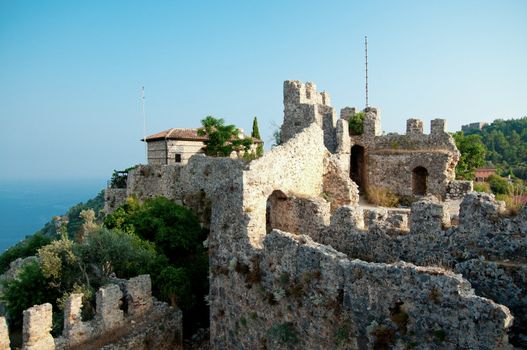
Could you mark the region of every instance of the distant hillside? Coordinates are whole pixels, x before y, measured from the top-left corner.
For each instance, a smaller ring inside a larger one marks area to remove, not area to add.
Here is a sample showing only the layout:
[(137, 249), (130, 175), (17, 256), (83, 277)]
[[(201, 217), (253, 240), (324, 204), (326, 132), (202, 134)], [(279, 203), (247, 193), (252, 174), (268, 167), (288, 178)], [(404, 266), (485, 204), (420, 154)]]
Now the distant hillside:
[(473, 129), (465, 131), (465, 135), (480, 135), (483, 142), (486, 148), (486, 161), (491, 165), (495, 166), (501, 170), (505, 175), (511, 172), (518, 177), (527, 180), (527, 117), (507, 120), (498, 119), (480, 129)]
[[(100, 191), (97, 196), (85, 202), (77, 204), (68, 209), (64, 216), (66, 216), (68, 222), (67, 227), (68, 235), (73, 238), (77, 232), (82, 224), (83, 220), (79, 217), (81, 210), (93, 209), (96, 214), (96, 221), (99, 222), (102, 220), (103, 216), (101, 211), (104, 207), (104, 191)], [(42, 229), (37, 232), (45, 236), (55, 238), (57, 233), (55, 225), (53, 221), (49, 221), (51, 222), (46, 223)]]

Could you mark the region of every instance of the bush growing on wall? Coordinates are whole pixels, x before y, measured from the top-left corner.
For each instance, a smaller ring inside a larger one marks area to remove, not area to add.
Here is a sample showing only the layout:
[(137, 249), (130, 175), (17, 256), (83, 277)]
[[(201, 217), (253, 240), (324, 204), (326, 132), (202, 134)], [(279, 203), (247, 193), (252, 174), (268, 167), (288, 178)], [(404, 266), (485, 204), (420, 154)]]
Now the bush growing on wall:
[(349, 131), (350, 135), (361, 135), (363, 134), (364, 126), (364, 119), (365, 115), (364, 112), (358, 112), (349, 118)]

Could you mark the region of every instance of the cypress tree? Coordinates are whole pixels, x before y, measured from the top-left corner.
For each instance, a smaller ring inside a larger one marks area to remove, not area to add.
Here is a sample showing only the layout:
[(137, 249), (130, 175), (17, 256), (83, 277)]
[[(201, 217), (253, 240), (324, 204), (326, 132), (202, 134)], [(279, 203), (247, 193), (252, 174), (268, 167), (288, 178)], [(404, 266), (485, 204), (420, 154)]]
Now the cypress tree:
[(258, 123), (256, 115), (253, 120), (253, 124), (251, 136), (254, 138), (260, 139), (260, 137), (259, 128)]
[[(256, 139), (261, 140), (258, 124), (257, 117), (255, 116), (253, 120), (253, 124), (251, 136)], [(260, 157), (263, 156), (264, 152), (263, 143), (259, 143), (257, 146), (256, 153), (256, 157)]]

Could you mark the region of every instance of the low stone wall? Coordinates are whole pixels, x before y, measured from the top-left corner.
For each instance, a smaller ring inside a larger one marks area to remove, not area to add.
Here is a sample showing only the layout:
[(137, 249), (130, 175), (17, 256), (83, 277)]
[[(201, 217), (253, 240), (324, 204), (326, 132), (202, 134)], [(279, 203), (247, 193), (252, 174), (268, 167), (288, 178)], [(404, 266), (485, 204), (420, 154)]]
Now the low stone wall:
[(353, 258), (374, 262), (393, 263), (399, 261), (406, 261), (422, 266), (443, 266), (463, 274), (464, 278), (470, 281), (479, 295), (488, 297), (509, 307), (516, 320), (512, 329), (515, 339), (527, 334), (526, 326), (527, 291), (526, 276), (527, 264), (527, 209), (516, 216), (508, 217), (502, 202), (497, 202), (488, 194), (469, 193), (463, 201), (460, 208), (459, 226), (451, 226), (448, 212), (443, 204), (430, 199), (424, 199), (413, 204), (409, 221), (410, 231), (396, 228), (387, 218), (380, 220), (381, 215), (373, 215), (378, 221), (365, 225), (363, 219), (369, 210), (348, 206), (340, 208), (331, 218), (331, 225), (312, 237), (318, 242), (329, 245)]
[[(153, 300), (151, 293), (151, 283), (149, 275), (142, 275), (126, 281), (124, 293), (119, 286), (115, 284), (101, 287), (96, 295), (96, 314), (93, 320), (85, 321), (81, 320), (82, 294), (71, 294), (66, 303), (64, 314), (64, 327), (62, 336), (54, 339), (50, 333), (52, 325), (52, 307), (49, 303), (34, 306), (24, 311), (23, 334), (23, 342), (22, 349), (27, 350), (112, 349), (182, 349), (182, 317), (181, 312), (163, 303)], [(0, 318), (0, 350), (9, 349), (1, 344), (10, 344), (4, 318)], [(126, 308), (122, 302), (126, 299)]]
[[(223, 272), (217, 270), (211, 281), (211, 298), (214, 304), (211, 325), (216, 335), (210, 345), (215, 349), (245, 348), (298, 349), (415, 348), (433, 349), (458, 348), (496, 349), (506, 347), (507, 341), (506, 331), (513, 321), (507, 308), (473, 294), (469, 283), (460, 276), (439, 268), (425, 268), (403, 263), (386, 265), (353, 260), (327, 246), (320, 245), (303, 235), (294, 235), (275, 230), (264, 238), (263, 249), (257, 252), (249, 266), (239, 261), (234, 269)], [(231, 252), (233, 256), (239, 256), (238, 252)]]

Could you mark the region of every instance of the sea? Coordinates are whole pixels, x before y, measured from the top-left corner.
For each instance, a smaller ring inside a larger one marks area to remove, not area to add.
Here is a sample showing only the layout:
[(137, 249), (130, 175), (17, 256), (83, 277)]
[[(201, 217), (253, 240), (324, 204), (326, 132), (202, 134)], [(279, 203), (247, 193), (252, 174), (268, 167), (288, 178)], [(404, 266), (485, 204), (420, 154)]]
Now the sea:
[(72, 206), (78, 203), (86, 201), (96, 196), (106, 185), (106, 179), (81, 180), (0, 180), (0, 254), (8, 248), (39, 230), (56, 215), (62, 215)]

